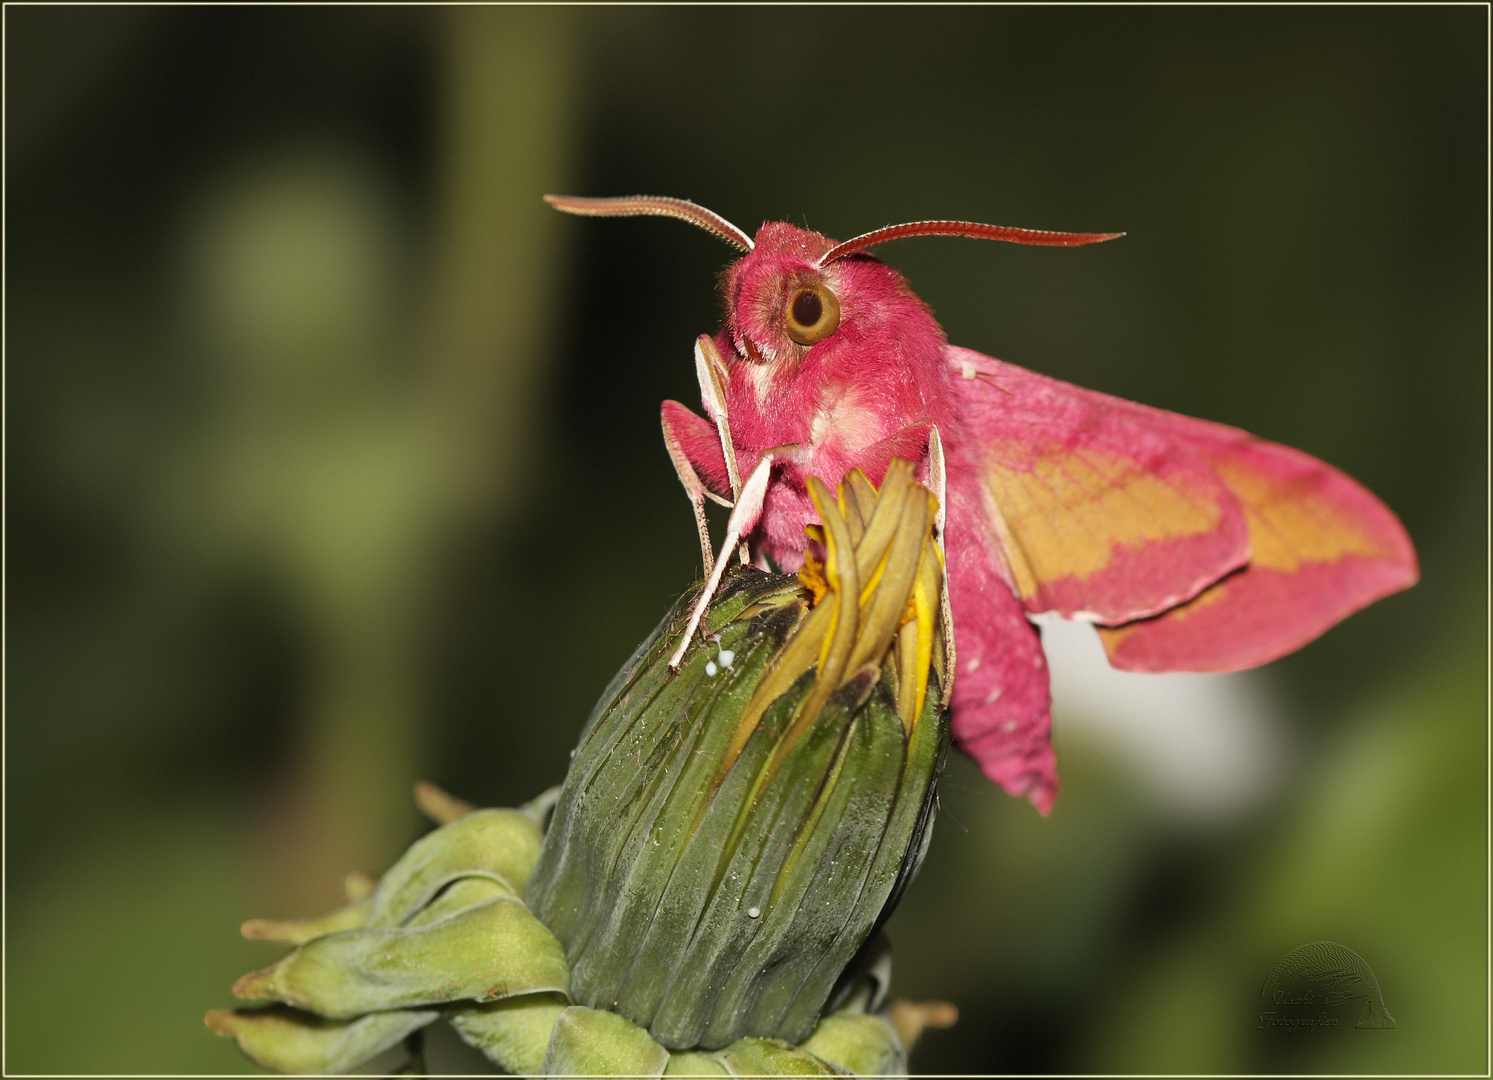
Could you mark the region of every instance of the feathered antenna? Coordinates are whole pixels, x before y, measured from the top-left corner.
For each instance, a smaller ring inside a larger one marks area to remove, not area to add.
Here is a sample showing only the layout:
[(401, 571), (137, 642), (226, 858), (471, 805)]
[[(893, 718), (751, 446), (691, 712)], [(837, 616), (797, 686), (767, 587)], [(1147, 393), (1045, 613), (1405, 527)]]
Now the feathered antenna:
[(645, 195), (602, 198), (545, 195), (544, 200), (556, 209), (581, 216), (662, 216), (675, 218), (695, 224), (745, 251), (753, 250), (753, 241), (747, 234), (717, 214), (690, 201), (674, 198)]
[(844, 256), (888, 241), (912, 236), (943, 235), (991, 239), (1029, 245), (1054, 246), (1077, 246), (1105, 241), (1126, 235), (1122, 233), (1072, 233), (998, 226), (964, 221), (932, 220), (885, 227), (841, 243), (822, 256), (818, 265), (824, 266)]

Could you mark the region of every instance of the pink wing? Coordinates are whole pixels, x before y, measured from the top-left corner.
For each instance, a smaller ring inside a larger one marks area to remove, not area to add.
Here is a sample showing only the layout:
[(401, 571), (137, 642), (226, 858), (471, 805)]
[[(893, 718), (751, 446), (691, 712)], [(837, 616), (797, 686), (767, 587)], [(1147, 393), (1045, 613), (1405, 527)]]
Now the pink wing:
[(714, 424), (677, 401), (665, 400), (661, 407), (661, 416), (666, 438), (678, 446), (693, 465), (704, 483), (717, 494), (723, 497), (730, 497), (731, 491), (727, 466), (719, 435)]
[(1031, 613), (1049, 612), (1111, 625), (1161, 613), (1193, 597), (1250, 558), (1249, 535), (1243, 508), (1213, 467), (1189, 448), (1137, 419), (1122, 402), (1096, 395), (968, 350), (950, 347), (945, 354), (957, 372), (961, 430), (947, 439), (951, 459), (971, 474), (993, 526), (1004, 575)]
[(1051, 809), (1058, 787), (1050, 738), (1049, 679), (1038, 633), (1026, 613), (1048, 612), (1116, 623), (1156, 614), (1191, 598), (1249, 559), (1249, 541), (1243, 508), (1205, 460), (1128, 416), (1065, 385), (966, 350), (950, 348), (946, 354), (958, 372), (960, 426), (947, 436), (949, 515), (946, 541), (958, 668), (953, 690), (953, 734), (956, 746), (976, 759), (985, 774), (1015, 796), (1026, 796), (1044, 814)]
[[(975, 444), (964, 453), (983, 488), (1018, 590), (1031, 611), (1085, 612), (1108, 628), (1100, 631), (1113, 666), (1131, 670), (1234, 670), (1267, 662), (1302, 646), (1348, 614), (1417, 580), (1412, 543), (1393, 514), (1357, 482), (1313, 457), (1229, 427), (1143, 406), (1040, 376), (968, 350), (949, 348), (947, 356), (960, 374), (967, 437)], [(1244, 559), (1220, 558), (1209, 537), (1245, 529)], [(1208, 491), (1224, 489), (1233, 507), (1208, 529)], [(1128, 497), (1101, 493), (1106, 477)], [(1197, 482), (1200, 471), (1212, 479), (1212, 490)]]
[(1244, 506), (1253, 552), (1249, 566), (1223, 579), (1192, 600), (1158, 616), (1099, 632), (1113, 667), (1138, 671), (1230, 671), (1258, 666), (1298, 649), (1350, 614), (1379, 599), (1415, 584), (1419, 565), (1410, 539), (1395, 514), (1356, 481), (1321, 461), (1293, 448), (1261, 440), (1241, 430), (1124, 402), (1141, 423), (1150, 423), (1207, 460)]
[(1055, 756), (1051, 746), (1049, 676), (1037, 628), (1028, 622), (1023, 605), (997, 571), (996, 543), (978, 493), (952, 475), (945, 538), (957, 660), (952, 701), (952, 733), (956, 746), (977, 761), (985, 775), (1014, 796), (1027, 796), (1043, 815), (1049, 812), (1058, 791)]

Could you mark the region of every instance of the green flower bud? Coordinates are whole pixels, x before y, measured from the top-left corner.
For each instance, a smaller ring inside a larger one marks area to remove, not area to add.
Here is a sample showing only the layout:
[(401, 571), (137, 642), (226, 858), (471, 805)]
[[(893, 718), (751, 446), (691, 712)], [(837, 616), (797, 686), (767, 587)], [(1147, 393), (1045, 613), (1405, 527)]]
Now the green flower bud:
[(904, 462), (894, 462), (879, 493), (857, 472), (834, 498), (821, 484), (809, 482), (823, 525), (824, 565), (813, 562), (796, 578), (738, 566), (726, 575), (705, 617), (703, 637), (670, 669), (694, 596), (685, 596), (608, 688), (583, 732), (526, 894), (529, 906), (560, 939), (571, 966), (570, 996), (581, 1005), (620, 1013), (671, 1050), (731, 1048), (733, 1071), (776, 1072), (788, 1045), (811, 1034), (843, 973), (899, 897), (924, 852), (949, 730), (940, 699), (942, 557), (931, 535), (937, 506)]
[(941, 636), (942, 557), (931, 536), (936, 506), (904, 462), (894, 462), (879, 493), (857, 472), (834, 499), (817, 481), (809, 484), (823, 521), (824, 563), (812, 560), (796, 579), (739, 566), (726, 576), (703, 623), (705, 635), (670, 668), (693, 598), (687, 596), (614, 680), (584, 729), (565, 785), (516, 810), (478, 809), (429, 785), (417, 785), (416, 802), (440, 827), (416, 842), (379, 882), (353, 874), (344, 906), (315, 919), (246, 921), (243, 935), (294, 946), (280, 961), (240, 979), (233, 992), (268, 1005), (208, 1012), (206, 1024), (264, 1066), (288, 1072), (344, 1072), (404, 1040), (416, 1059), (421, 1027), (442, 1017), (469, 1043), (509, 1072), (605, 1076), (898, 1074), (921, 1027), (952, 1023), (951, 1006), (898, 1003), (883, 1011), (891, 960), (876, 932), (925, 852), (948, 729), (939, 694), (947, 660)]

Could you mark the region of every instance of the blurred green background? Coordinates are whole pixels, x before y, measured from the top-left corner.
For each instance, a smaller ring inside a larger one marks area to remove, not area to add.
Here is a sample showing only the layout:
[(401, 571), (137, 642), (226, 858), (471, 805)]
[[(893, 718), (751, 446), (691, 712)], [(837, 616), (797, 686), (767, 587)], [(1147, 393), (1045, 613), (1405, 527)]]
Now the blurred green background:
[[(693, 527), (658, 436), (658, 402), (695, 399), (691, 338), (718, 325), (714, 280), (731, 251), (679, 222), (562, 219), (538, 200), (545, 191), (689, 196), (750, 230), (782, 218), (843, 238), (892, 222), (943, 216), (1055, 229), (1128, 231), (1123, 241), (1076, 252), (930, 239), (885, 248), (958, 343), (1097, 389), (1241, 426), (1318, 454), (1362, 479), (1402, 516), (1421, 552), (1424, 579), (1255, 678), (1282, 753), (1263, 795), (1208, 816), (1177, 809), (1133, 762), (1171, 743), (1105, 718), (1104, 698), (1055, 714), (1064, 792), (1048, 820), (953, 761), (929, 862), (892, 923), (900, 994), (956, 1001), (961, 1023), (925, 1037), (914, 1068), (958, 1072), (1486, 1072), (1487, 1060), (1486, 9), (1474, 7), (549, 8), (6, 7), (7, 323), (6, 1069), (11, 1072), (252, 1072), (202, 1021), (236, 977), (273, 954), (235, 934), (243, 917), (301, 914), (330, 904), (347, 869), (381, 870), (418, 831), (407, 785), (424, 776), (471, 800), (509, 806), (560, 780), (581, 720), (611, 673), (699, 569)], [(1377, 972), (1395, 1031), (1256, 1032), (1259, 985), (1286, 952), (1320, 938), (1348, 944)], [(432, 1066), (476, 1067), (447, 1041)]]

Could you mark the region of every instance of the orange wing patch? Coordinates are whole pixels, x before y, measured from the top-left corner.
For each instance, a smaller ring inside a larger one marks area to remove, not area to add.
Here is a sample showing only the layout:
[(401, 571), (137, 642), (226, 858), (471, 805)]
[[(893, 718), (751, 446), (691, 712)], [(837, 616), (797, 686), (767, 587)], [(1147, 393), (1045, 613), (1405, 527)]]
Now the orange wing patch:
[(960, 396), (965, 448), (958, 455), (975, 467), (985, 510), (1000, 550), (1006, 577), (1028, 611), (1116, 624), (1156, 614), (1189, 599), (1249, 559), (1249, 536), (1240, 505), (1207, 463), (1192, 450), (1136, 421), (1106, 400), (1091, 398), (1078, 388), (951, 346), (947, 352)]
[(1253, 553), (1249, 566), (1216, 583), (1193, 600), (1155, 617), (1098, 632), (1113, 667), (1141, 671), (1222, 671), (1253, 667), (1294, 651), (1352, 612), (1414, 583), (1419, 575), (1414, 550), (1395, 516), (1354, 480), (1302, 452), (1230, 432), (1203, 444), (1204, 428), (1194, 444), (1244, 506)]
[(1219, 476), (1243, 504), (1252, 547), (1251, 566), (1294, 573), (1303, 562), (1325, 562), (1349, 555), (1380, 559), (1392, 557), (1395, 552), (1371, 528), (1362, 515), (1353, 516), (1319, 492), (1321, 477), (1295, 477), (1282, 483), (1245, 464), (1224, 459), (1211, 462)]
[(1214, 489), (1188, 490), (1142, 468), (1130, 458), (1054, 446), (1038, 455), (1027, 472), (992, 464), (985, 473), (993, 505), (992, 515), (1005, 546), (1015, 583), (1024, 601), (1040, 601), (1045, 587), (1069, 578), (1087, 580), (1113, 564), (1116, 549), (1216, 532), (1223, 514)]

